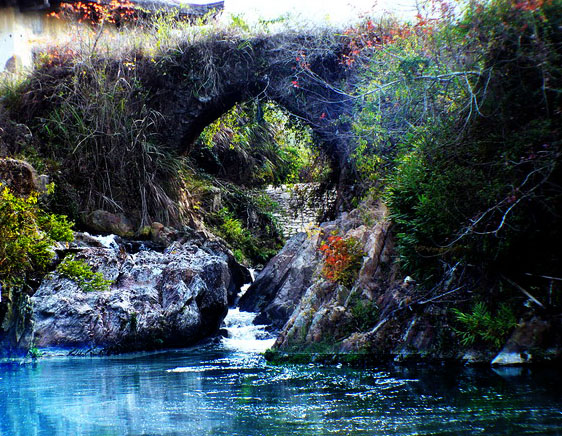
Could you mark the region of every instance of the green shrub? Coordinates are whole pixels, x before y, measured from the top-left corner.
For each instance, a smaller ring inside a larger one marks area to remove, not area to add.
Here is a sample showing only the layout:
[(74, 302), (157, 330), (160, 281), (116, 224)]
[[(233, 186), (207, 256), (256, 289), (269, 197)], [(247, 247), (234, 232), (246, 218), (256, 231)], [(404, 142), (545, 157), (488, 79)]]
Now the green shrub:
[(497, 313), (493, 315), (483, 302), (477, 302), (473, 308), (472, 313), (466, 313), (454, 308), (451, 310), (460, 326), (453, 330), (460, 336), (462, 344), (466, 346), (474, 345), (477, 339), (493, 344), (497, 349), (503, 344), (508, 334), (517, 324), (516, 319), (510, 307), (505, 304), (500, 305)]
[(354, 331), (360, 332), (364, 332), (369, 330), (376, 325), (379, 319), (379, 309), (377, 305), (374, 301), (365, 301), (358, 298), (352, 303), (350, 312), (352, 317), (352, 327)]
[(35, 346), (33, 346), (29, 349), (28, 353), (28, 357), (30, 357), (34, 361), (43, 357), (43, 353)]
[(3, 288), (24, 284), (27, 274), (44, 274), (53, 260), (54, 254), (52, 247), (56, 241), (69, 242), (73, 240), (72, 223), (68, 221), (66, 217), (47, 213), (39, 207), (37, 194), (32, 194), (25, 198), (14, 196), (6, 186), (0, 193), (0, 282)]
[(255, 235), (247, 228), (243, 225), (242, 221), (238, 218), (228, 208), (224, 208), (212, 216), (215, 222), (213, 226), (216, 234), (220, 236), (232, 247), (235, 258), (240, 262), (245, 261), (251, 261), (259, 263), (264, 263), (277, 253), (280, 246), (277, 235), (277, 228), (269, 229), (270, 237), (266, 235)]
[[(448, 266), (459, 264), (462, 269), (491, 277), (523, 271), (540, 275), (548, 271), (555, 276), (561, 261), (562, 230), (559, 223), (562, 213), (560, 164), (562, 155), (559, 128), (562, 122), (562, 53), (559, 28), (562, 23), (562, 3), (531, 0), (525, 4), (503, 0), (470, 3), (462, 20), (444, 22), (425, 34), (411, 28), (407, 36), (376, 52), (367, 66), (361, 86), (366, 94), (352, 123), (358, 139), (353, 156), (360, 183), (383, 195), (391, 213), (403, 272), (414, 276), (424, 285), (432, 287), (441, 280)], [(498, 286), (490, 285), (492, 293)]]
[(93, 272), (90, 266), (85, 262), (81, 260), (76, 260), (72, 255), (67, 257), (57, 266), (56, 270), (59, 274), (61, 276), (69, 279), (75, 281), (84, 292), (101, 291), (108, 291), (112, 282), (111, 280), (106, 280), (101, 272)]

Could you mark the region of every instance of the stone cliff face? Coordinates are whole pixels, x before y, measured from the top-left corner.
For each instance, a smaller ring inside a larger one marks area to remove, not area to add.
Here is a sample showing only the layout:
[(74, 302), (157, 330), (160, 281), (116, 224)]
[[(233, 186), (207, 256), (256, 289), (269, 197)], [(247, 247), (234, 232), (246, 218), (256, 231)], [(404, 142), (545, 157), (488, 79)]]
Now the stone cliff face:
[[(312, 344), (334, 343), (350, 335), (357, 321), (353, 318), (352, 309), (361, 306), (372, 308), (376, 298), (388, 288), (393, 277), (392, 262), (392, 240), (389, 233), (390, 224), (385, 207), (363, 208), (344, 214), (334, 221), (325, 223), (307, 233), (299, 233), (293, 237), (279, 254), (270, 261), (240, 301), (242, 310), (254, 310), (259, 312), (256, 322), (268, 322), (281, 330), (276, 346), (280, 348), (300, 347)], [(327, 280), (322, 276), (323, 256), (319, 248), (326, 237), (333, 234), (357, 240), (364, 254), (355, 285), (350, 289)], [(377, 313), (364, 313), (362, 322), (372, 322)]]
[[(470, 295), (444, 285), (438, 290), (424, 290), (410, 278), (400, 276), (394, 256), (391, 226), (386, 208), (382, 205), (365, 205), (349, 213), (344, 213), (335, 221), (321, 224), (315, 232), (296, 234), (276, 257), (271, 260), (242, 299), (241, 306), (244, 310), (254, 310), (259, 312), (257, 323), (269, 322), (280, 331), (271, 358), (306, 360), (308, 358), (330, 361), (347, 360), (354, 356), (361, 360), (376, 363), (388, 361), (441, 361), (504, 364), (514, 364), (559, 359), (561, 355), (560, 320), (552, 319), (548, 321), (534, 318), (529, 321), (521, 320), (502, 351), (488, 347), (476, 347), (472, 349), (462, 346), (454, 330), (455, 322), (451, 309), (459, 299), (468, 299)], [(352, 237), (358, 242), (363, 254), (359, 271), (352, 285), (346, 286), (327, 280), (322, 272), (324, 258), (319, 248), (330, 234), (338, 234), (345, 239)]]
[(281, 328), (294, 310), (307, 288), (312, 284), (321, 256), (316, 248), (319, 235), (313, 235), (310, 239), (306, 233), (299, 233), (290, 239), (282, 251), (273, 258), (259, 275), (239, 301), (240, 310), (260, 312), (255, 323), (268, 324), (277, 329)]
[(101, 271), (106, 278), (114, 281), (109, 292), (83, 292), (75, 281), (61, 277), (56, 273), (45, 279), (31, 300), (33, 304), (34, 339), (37, 347), (63, 347), (75, 353), (94, 353), (128, 351), (140, 349), (187, 346), (216, 332), (227, 312), (229, 293), (237, 292), (246, 279), (245, 274), (232, 270), (227, 255), (209, 243), (201, 245), (174, 243), (162, 253), (151, 251), (140, 251), (134, 255), (107, 248), (85, 248), (76, 257), (87, 261), (95, 271)]

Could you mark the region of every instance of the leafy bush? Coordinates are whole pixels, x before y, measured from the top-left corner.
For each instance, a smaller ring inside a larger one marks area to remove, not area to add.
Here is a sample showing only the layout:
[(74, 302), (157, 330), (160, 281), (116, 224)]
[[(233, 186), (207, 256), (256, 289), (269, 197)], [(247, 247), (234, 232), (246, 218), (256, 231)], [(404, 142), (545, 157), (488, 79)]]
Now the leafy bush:
[(318, 249), (324, 254), (324, 263), (322, 273), (326, 279), (332, 282), (340, 284), (347, 287), (351, 286), (355, 280), (361, 266), (363, 253), (360, 248), (359, 241), (352, 237), (345, 238), (335, 235), (331, 235), (327, 239)]
[(264, 263), (276, 254), (277, 250), (280, 248), (278, 238), (274, 237), (277, 233), (276, 229), (270, 229), (271, 235), (269, 239), (265, 236), (259, 237), (252, 234), (249, 229), (244, 226), (241, 220), (234, 215), (228, 208), (224, 208), (214, 215), (215, 220), (214, 231), (221, 237), (232, 247), (234, 255), (238, 261), (251, 261), (259, 263)]
[(28, 356), (34, 361), (43, 357), (43, 353), (35, 346), (31, 346), (28, 352)]
[(110, 280), (106, 280), (101, 272), (93, 272), (90, 266), (85, 262), (81, 260), (76, 260), (73, 255), (67, 257), (57, 266), (56, 270), (60, 276), (67, 278), (76, 282), (84, 292), (101, 291), (108, 291), (112, 281)]
[(505, 304), (501, 304), (496, 314), (491, 313), (483, 302), (477, 302), (473, 308), (472, 313), (465, 313), (453, 307), (452, 311), (461, 327), (455, 328), (454, 329), (461, 339), (461, 343), (466, 346), (473, 345), (477, 339), (493, 344), (498, 349), (504, 342), (508, 334), (517, 324), (516, 319), (510, 307)]
[(366, 301), (356, 297), (352, 302), (350, 311), (352, 318), (352, 325), (353, 331), (362, 332), (368, 331), (370, 329), (375, 326), (379, 319), (379, 309), (377, 305), (374, 301)]
[(391, 211), (402, 268), (431, 288), (442, 279), (444, 267), (459, 264), (466, 270), (492, 278), (518, 270), (538, 274), (554, 275), (562, 261), (559, 248), (562, 243), (562, 233), (559, 221), (562, 214), (560, 162), (562, 153), (559, 131), (562, 111), (562, 54), (559, 27), (562, 23), (562, 6), (560, 2), (491, 0), (469, 3), (461, 20), (439, 19), (421, 20), (414, 26), (394, 27), (399, 35), (364, 62), (360, 88), (363, 92), (353, 125), (357, 140), (353, 156), (360, 184), (383, 195)]
[(54, 254), (52, 247), (56, 241), (69, 242), (73, 240), (72, 225), (65, 216), (45, 213), (39, 206), (37, 194), (32, 194), (25, 198), (17, 197), (5, 186), (0, 193), (0, 281), (3, 288), (23, 284), (28, 273), (41, 274), (45, 272), (53, 260)]

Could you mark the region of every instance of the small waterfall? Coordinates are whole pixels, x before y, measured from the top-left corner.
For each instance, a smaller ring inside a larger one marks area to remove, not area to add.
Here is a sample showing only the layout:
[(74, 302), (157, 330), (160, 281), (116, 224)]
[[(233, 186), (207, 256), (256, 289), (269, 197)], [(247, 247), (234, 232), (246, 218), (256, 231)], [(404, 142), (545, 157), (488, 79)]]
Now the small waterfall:
[(255, 279), (255, 269), (251, 268), (249, 268), (250, 278), (251, 281), (241, 286), (240, 292), (238, 296), (238, 300), (239, 299), (244, 295), (251, 285)]
[(266, 325), (254, 325), (253, 322), (257, 314), (255, 313), (240, 311), (240, 308), (231, 308), (224, 321), (225, 327), (228, 333), (228, 338), (223, 338), (222, 342), (225, 347), (234, 351), (238, 351), (244, 353), (260, 353), (265, 351), (273, 345), (275, 340), (265, 329)]
[(107, 235), (92, 235), (87, 232), (84, 232), (85, 235), (99, 242), (102, 246), (106, 248), (110, 248), (114, 250), (119, 250), (119, 245), (116, 240), (117, 236), (113, 234)]
[[(250, 312), (243, 312), (238, 307), (229, 309), (228, 313), (224, 320), (224, 325), (229, 337), (223, 338), (222, 342), (225, 347), (231, 350), (246, 353), (259, 353), (263, 352), (272, 346), (275, 340), (265, 329), (266, 325), (254, 325), (253, 322), (257, 314)], [(251, 282), (241, 287), (240, 297), (244, 294), (250, 286)], [(251, 279), (253, 282), (255, 271), (250, 268)]]

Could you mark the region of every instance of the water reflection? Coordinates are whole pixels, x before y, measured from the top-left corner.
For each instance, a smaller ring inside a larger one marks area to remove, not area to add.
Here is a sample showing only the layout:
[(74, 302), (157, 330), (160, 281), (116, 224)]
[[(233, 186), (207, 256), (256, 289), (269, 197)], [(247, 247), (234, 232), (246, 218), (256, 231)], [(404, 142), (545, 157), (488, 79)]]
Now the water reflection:
[(485, 435), (562, 434), (562, 400), (559, 390), (560, 374), (544, 370), (499, 371), (452, 368), (395, 368), (360, 370), (302, 365), (283, 367), (269, 367), (257, 353), (239, 351), (220, 344), (196, 349), (103, 358), (64, 358), (44, 360), (33, 366), (0, 368), (0, 435), (245, 435), (447, 435), (480, 434)]

